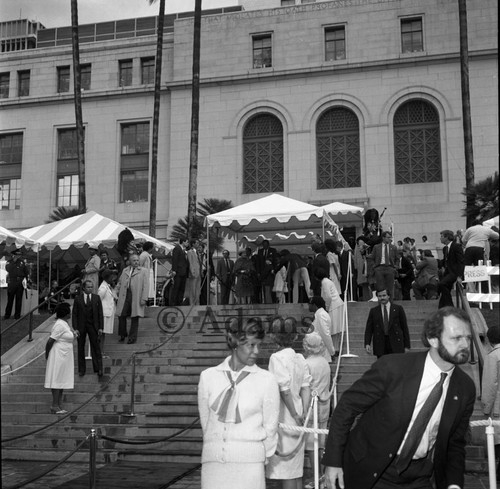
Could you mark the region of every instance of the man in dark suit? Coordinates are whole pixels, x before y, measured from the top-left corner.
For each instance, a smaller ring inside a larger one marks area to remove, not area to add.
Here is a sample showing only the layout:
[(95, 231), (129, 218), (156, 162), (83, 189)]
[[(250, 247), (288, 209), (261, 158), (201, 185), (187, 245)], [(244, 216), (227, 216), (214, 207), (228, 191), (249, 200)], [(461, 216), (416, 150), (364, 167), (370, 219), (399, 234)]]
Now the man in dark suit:
[[(438, 310), (425, 323), (421, 340), (430, 351), (383, 356), (371, 368), (343, 394), (332, 416), (323, 463), (326, 467), (327, 488), (334, 488), (337, 481), (342, 489), (385, 489), (397, 487), (431, 489), (433, 478), (437, 489), (460, 489), (464, 487), (465, 454), (465, 437), (475, 400), (475, 388), (472, 379), (456, 366), (467, 362), (470, 352), (470, 322), (462, 310), (449, 307)], [(352, 429), (355, 419), (361, 414), (357, 424)]]
[[(347, 249), (342, 241), (338, 241), (336, 244), (340, 267), (340, 281), (341, 291), (339, 291), (342, 300), (344, 300), (344, 292), (348, 286), (348, 278), (349, 260), (351, 260), (351, 278), (352, 280), (353, 266), (352, 257), (351, 252)], [(348, 289), (348, 294), (350, 294), (350, 289)], [(353, 286), (353, 294), (355, 288)]]
[(311, 246), (314, 256), (312, 263), (311, 270), (310, 283), (312, 292), (312, 296), (321, 296), (321, 280), (316, 277), (318, 276), (323, 276), (330, 277), (330, 264), (326, 256), (327, 252), (327, 247), (323, 244), (318, 242), (314, 242)]
[(384, 355), (392, 353), (403, 353), (411, 348), (410, 339), (406, 315), (402, 306), (390, 302), (390, 297), (386, 290), (377, 290), (377, 297), (380, 304), (370, 309), (365, 330), (365, 346), (366, 350), (370, 355), (372, 352), (372, 339), (373, 341), (373, 354), (379, 358)]
[(96, 294), (92, 293), (93, 287), (93, 282), (89, 280), (84, 280), (82, 287), (82, 293), (75, 297), (72, 314), (72, 324), (74, 329), (78, 331), (78, 368), (79, 376), (84, 376), (86, 371), (85, 350), (86, 337), (88, 334), (91, 349), (92, 361), (94, 371), (101, 378), (103, 374), (102, 355), (100, 344), (100, 337), (103, 331), (103, 310), (100, 297)]
[(8, 273), (7, 280), (7, 303), (6, 305), (4, 319), (9, 319), (11, 315), (13, 305), (15, 299), (15, 319), (20, 319), (21, 314), (23, 295), (25, 288), (25, 281), (28, 277), (28, 270), (21, 256), (21, 250), (14, 250), (12, 253), (12, 259), (8, 261), (5, 268)]
[(272, 290), (274, 283), (274, 267), (276, 266), (278, 257), (276, 249), (271, 247), (268, 240), (264, 240), (262, 243), (262, 247), (258, 250), (256, 257), (255, 265), (259, 283), (258, 295), (262, 302), (263, 303), (273, 303)]
[(464, 256), (462, 246), (454, 241), (454, 233), (450, 230), (445, 230), (440, 233), (440, 238), (441, 242), (444, 246), (443, 251), (443, 259), (439, 261), (439, 265), (442, 270), (441, 277), (438, 286), (438, 290), (440, 297), (438, 307), (453, 306), (453, 302), (451, 292), (455, 281), (463, 279), (464, 267)]
[(394, 297), (394, 281), (397, 275), (397, 271), (396, 267), (397, 261), (397, 247), (392, 244), (392, 234), (388, 231), (382, 232), (382, 243), (376, 244), (373, 248), (372, 256), (374, 264), (374, 271), (377, 291), (384, 289), (388, 291), (390, 297)]
[(232, 277), (234, 265), (234, 261), (229, 258), (230, 255), (228, 250), (224, 250), (222, 254), (223, 258), (217, 262), (216, 269), (216, 274), (221, 286), (220, 304), (225, 305), (229, 304), (229, 300), (230, 296), (231, 288), (233, 281)]
[(184, 297), (185, 287), (189, 269), (189, 265), (186, 253), (188, 242), (187, 238), (180, 238), (178, 244), (176, 244), (172, 252), (172, 265), (173, 285), (171, 289), (170, 305), (175, 306), (182, 305)]

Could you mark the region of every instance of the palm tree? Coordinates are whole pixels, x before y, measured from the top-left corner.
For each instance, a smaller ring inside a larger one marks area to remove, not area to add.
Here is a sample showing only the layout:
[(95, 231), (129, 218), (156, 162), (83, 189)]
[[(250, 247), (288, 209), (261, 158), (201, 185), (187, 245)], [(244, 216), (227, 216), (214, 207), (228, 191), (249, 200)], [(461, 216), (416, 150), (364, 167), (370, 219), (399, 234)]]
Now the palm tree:
[[(208, 215), (214, 214), (228, 209), (232, 207), (232, 202), (227, 200), (221, 199), (210, 198), (198, 203), (197, 214), (191, 222), (191, 232), (190, 239), (197, 239), (201, 240), (206, 238), (206, 229), (204, 225), (204, 218)], [(170, 235), (170, 239), (177, 240), (181, 237), (188, 236), (188, 219), (187, 216), (183, 219), (179, 219), (177, 224), (173, 225)], [(211, 252), (216, 251), (221, 251), (223, 248), (224, 238), (218, 234), (216, 229), (209, 230), (209, 247)]]
[(195, 0), (193, 47), (192, 82), (192, 102), (191, 125), (190, 159), (189, 174), (188, 207), (187, 223), (188, 227), (188, 237), (192, 238), (192, 230), (196, 216), (197, 184), (198, 160), (199, 113), (200, 85), (200, 51), (201, 29), (201, 14), (202, 0)]
[[(164, 26), (165, 8), (165, 0), (160, 0), (157, 27), (157, 39), (155, 65), (154, 105), (153, 112), (152, 143), (151, 189), (150, 194), (150, 217), (149, 234), (155, 238), (156, 233), (156, 217), (157, 195), (157, 177), (158, 155), (158, 143), (159, 123), (160, 107), (161, 85), (161, 76)], [(149, 0), (151, 6), (157, 0)]]
[(84, 143), (84, 131), (82, 111), (81, 86), (81, 74), (79, 48), (78, 10), (78, 5), (77, 0), (71, 0), (71, 21), (72, 41), (73, 63), (74, 93), (74, 98), (76, 125), (78, 168), (79, 183), (78, 181), (78, 207), (82, 209), (86, 208), (85, 168)]
[(83, 214), (87, 212), (86, 208), (60, 206), (54, 209), (50, 214), (48, 219), (46, 223), (54, 222), (66, 219), (67, 218), (72, 217)]
[(499, 215), (499, 175), (496, 171), (494, 175), (490, 176), (483, 180), (472, 185), (468, 190), (466, 187), (462, 193), (467, 199), (463, 202), (466, 204), (462, 214), (467, 217), (467, 227), (484, 221)]

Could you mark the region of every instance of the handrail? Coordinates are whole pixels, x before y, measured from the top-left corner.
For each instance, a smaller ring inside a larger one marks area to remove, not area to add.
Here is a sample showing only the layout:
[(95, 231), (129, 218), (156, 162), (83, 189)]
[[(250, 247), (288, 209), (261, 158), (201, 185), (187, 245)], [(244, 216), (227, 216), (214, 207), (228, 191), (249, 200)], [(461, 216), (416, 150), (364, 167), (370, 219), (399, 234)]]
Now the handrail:
[[(472, 343), (477, 353), (479, 366), (479, 370), (480, 380), (482, 377), (482, 372), (484, 364), (485, 352), (483, 345), (480, 339), (477, 331), (474, 327), (472, 323), (474, 315), (468, 301), (462, 284), (458, 282), (456, 284), (456, 290), (457, 306), (458, 306), (465, 310), (466, 313), (471, 321), (471, 329)], [(473, 354), (474, 350), (471, 348), (471, 359), (474, 359)]]
[(0, 336), (6, 332), (23, 320), (26, 316), (30, 315), (29, 332), (29, 337), (27, 341), (32, 341), (32, 314), (38, 309), (45, 304), (48, 304), (51, 298), (57, 297), (59, 295), (76, 282), (80, 280), (80, 278), (76, 278), (66, 285), (51, 296), (46, 298), (45, 300), (26, 313), (20, 318), (6, 328), (0, 331)]

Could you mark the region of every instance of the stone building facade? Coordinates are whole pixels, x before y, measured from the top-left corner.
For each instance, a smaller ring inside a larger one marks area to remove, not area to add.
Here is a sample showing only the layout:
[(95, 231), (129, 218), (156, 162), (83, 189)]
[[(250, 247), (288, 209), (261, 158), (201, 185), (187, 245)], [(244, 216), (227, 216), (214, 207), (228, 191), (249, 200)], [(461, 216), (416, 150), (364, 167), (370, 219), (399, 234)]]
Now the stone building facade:
[[(211, 197), (231, 200), (235, 206), (274, 192), (318, 205), (336, 201), (387, 210), (384, 219), (393, 223), (396, 237), (428, 235), (430, 241), (438, 241), (441, 228), (460, 229), (466, 225), (462, 214), (465, 179), (457, 2), (438, 0), (344, 0), (305, 3), (270, 0), (244, 0), (235, 8), (205, 12), (202, 25), (198, 200)], [(149, 215), (150, 142), (153, 106), (153, 81), (155, 46), (154, 17), (83, 26), (87, 42), (81, 44), (81, 61), (86, 71), (83, 110), (85, 132), (87, 207), (130, 226), (147, 228)], [(74, 110), (72, 100), (71, 46), (66, 28), (39, 30), (37, 49), (5, 53), (0, 61), (2, 96), (0, 100), (0, 137), (4, 154), (14, 159), (15, 146), (22, 146), (21, 162), (2, 159), (0, 166), (1, 203), (0, 220), (5, 227), (20, 229), (40, 224), (55, 206), (74, 202), (76, 166), (73, 149)], [(186, 214), (189, 165), (193, 20), (189, 15), (167, 16), (163, 55), (157, 215), (158, 237), (168, 237), (170, 227)], [(468, 5), (469, 69), (476, 182), (492, 174), (498, 167), (498, 129), (497, 0), (469, 0)], [(20, 93), (26, 76), (29, 72), (29, 94)], [(344, 224), (360, 230), (360, 221)]]

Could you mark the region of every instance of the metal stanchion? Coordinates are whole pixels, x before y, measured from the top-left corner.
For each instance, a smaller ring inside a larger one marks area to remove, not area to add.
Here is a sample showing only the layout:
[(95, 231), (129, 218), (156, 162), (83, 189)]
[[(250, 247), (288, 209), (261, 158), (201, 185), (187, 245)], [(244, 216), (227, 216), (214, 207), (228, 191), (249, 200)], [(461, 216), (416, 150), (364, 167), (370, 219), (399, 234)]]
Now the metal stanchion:
[[(315, 489), (319, 489), (319, 437), (317, 431), (314, 434), (314, 473)], [(318, 398), (316, 393), (313, 394), (313, 426), (316, 431), (318, 428)]]
[[(29, 316), (29, 336), (27, 341), (29, 342), (33, 341), (32, 335), (33, 327), (33, 312), (31, 312)], [(17, 303), (16, 306), (17, 308)]]
[(92, 427), (89, 437), (89, 489), (96, 489), (96, 463), (97, 447), (97, 443), (96, 430)]
[(131, 390), (130, 409), (130, 413), (124, 413), (123, 416), (131, 417), (135, 417), (134, 409), (135, 387), (135, 381), (136, 359), (136, 353), (133, 353), (132, 358), (132, 365), (131, 386)]
[(489, 420), (490, 424), (486, 428), (487, 447), (488, 457), (488, 469), (489, 475), (490, 489), (497, 489), (495, 459), (494, 436), (494, 429), (491, 417)]

